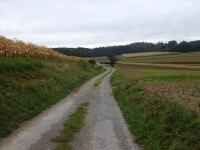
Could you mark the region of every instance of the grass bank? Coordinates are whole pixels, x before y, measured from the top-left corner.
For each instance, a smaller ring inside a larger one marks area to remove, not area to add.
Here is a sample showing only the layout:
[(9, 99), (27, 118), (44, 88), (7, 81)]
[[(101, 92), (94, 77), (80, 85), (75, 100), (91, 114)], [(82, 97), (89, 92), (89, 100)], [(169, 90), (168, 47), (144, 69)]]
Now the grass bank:
[(60, 100), (70, 93), (75, 88), (80, 85), (87, 80), (101, 72), (102, 72), (102, 69), (90, 64), (83, 60), (61, 59), (45, 59), (45, 60), (29, 58), (24, 59), (22, 58), (0, 58), (0, 137), (2, 138), (6, 136), (10, 133), (15, 129), (19, 127), (23, 122), (29, 120)]
[(64, 124), (64, 128), (60, 135), (53, 140), (57, 142), (56, 150), (71, 150), (72, 148), (70, 144), (70, 142), (72, 142), (74, 136), (81, 128), (84, 124), (84, 120), (87, 114), (88, 109), (89, 105), (89, 103), (85, 102), (86, 103), (82, 103), (72, 115), (68, 118)]
[[(134, 69), (128, 73), (124, 68), (118, 69), (114, 74), (112, 80), (113, 91), (117, 101), (121, 109), (128, 124), (130, 130), (135, 137), (137, 142), (146, 150), (166, 150), (170, 149), (177, 150), (195, 150), (200, 149), (200, 120), (198, 116), (191, 111), (182, 106), (166, 97), (153, 93), (144, 90), (143, 85), (145, 82), (140, 80), (144, 79), (148, 82), (151, 82), (152, 77), (150, 81), (146, 76), (138, 76), (138, 74), (134, 72)], [(156, 81), (152, 81), (155, 83)]]

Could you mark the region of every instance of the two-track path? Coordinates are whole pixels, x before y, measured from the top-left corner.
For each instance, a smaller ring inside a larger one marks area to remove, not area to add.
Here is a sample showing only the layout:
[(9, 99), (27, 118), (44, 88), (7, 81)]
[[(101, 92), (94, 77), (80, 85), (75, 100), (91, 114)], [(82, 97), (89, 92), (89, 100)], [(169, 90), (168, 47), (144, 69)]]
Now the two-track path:
[(120, 110), (112, 94), (112, 91), (110, 83), (110, 79), (112, 74), (114, 70), (110, 68), (105, 73), (111, 71), (102, 81), (100, 85), (97, 87), (94, 86), (95, 81), (103, 75), (98, 76), (87, 82), (77, 90), (49, 109), (45, 111), (35, 118), (25, 124), (8, 137), (2, 140), (0, 144), (0, 150), (50, 150), (55, 148), (55, 144), (52, 140), (59, 132), (63, 127), (63, 123), (67, 118), (76, 108), (81, 102), (88, 101), (90, 102), (90, 107), (88, 115), (85, 122), (85, 125), (80, 132), (76, 135), (74, 140), (72, 144), (74, 150), (135, 150), (139, 149), (137, 145), (133, 143), (133, 138), (130, 134), (127, 127)]

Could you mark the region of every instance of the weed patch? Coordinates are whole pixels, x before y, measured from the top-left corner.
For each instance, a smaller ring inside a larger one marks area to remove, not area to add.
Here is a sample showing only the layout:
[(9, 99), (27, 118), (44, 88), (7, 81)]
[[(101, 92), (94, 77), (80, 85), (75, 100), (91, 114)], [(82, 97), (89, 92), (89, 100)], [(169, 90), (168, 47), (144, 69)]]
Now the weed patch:
[(71, 150), (72, 148), (70, 144), (70, 142), (72, 142), (74, 136), (81, 128), (84, 124), (84, 120), (87, 114), (88, 109), (89, 105), (89, 104), (87, 101), (86, 103), (82, 103), (72, 115), (68, 118), (64, 124), (64, 128), (60, 135), (55, 138), (54, 141), (56, 141), (58, 143), (56, 149), (57, 150)]

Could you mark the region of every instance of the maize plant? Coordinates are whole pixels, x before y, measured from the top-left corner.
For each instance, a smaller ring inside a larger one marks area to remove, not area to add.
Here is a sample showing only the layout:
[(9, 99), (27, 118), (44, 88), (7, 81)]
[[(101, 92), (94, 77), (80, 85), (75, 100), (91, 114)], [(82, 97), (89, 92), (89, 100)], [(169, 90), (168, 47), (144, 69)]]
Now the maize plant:
[[(12, 40), (2, 36), (0, 36), (0, 57), (25, 57), (42, 58), (63, 58), (68, 57), (61, 54), (49, 48), (42, 46), (38, 46), (34, 44), (30, 43), (26, 43), (22, 41), (18, 40)], [(71, 59), (75, 59), (73, 58), (71, 57)]]

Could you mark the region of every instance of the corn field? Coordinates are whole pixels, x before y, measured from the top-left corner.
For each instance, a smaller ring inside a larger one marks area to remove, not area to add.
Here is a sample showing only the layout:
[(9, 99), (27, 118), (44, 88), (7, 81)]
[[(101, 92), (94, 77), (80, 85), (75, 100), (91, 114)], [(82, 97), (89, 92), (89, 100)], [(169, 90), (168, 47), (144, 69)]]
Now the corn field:
[(50, 58), (61, 57), (65, 57), (65, 56), (56, 52), (49, 48), (42, 46), (38, 46), (31, 43), (26, 43), (22, 41), (18, 40), (12, 40), (2, 36), (0, 36), (0, 57), (25, 57), (42, 58)]

